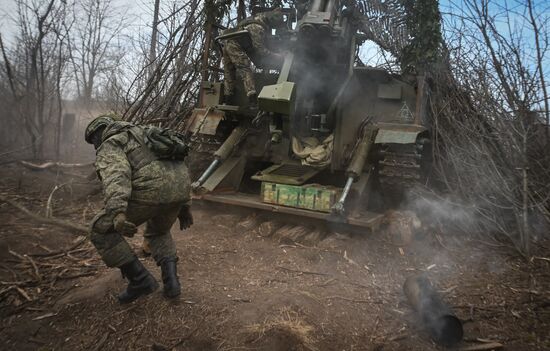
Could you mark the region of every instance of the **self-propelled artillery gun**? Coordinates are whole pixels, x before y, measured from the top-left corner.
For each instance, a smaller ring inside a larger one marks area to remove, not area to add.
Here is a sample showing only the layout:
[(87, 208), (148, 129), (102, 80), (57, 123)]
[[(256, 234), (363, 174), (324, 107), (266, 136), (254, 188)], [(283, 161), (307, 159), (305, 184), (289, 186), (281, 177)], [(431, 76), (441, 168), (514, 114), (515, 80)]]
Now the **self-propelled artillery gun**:
[(213, 154), (209, 165), (193, 184), (194, 190), (203, 200), (305, 217), (342, 222), (352, 226), (372, 228), (380, 222), (384, 208), (398, 204), (414, 184), (426, 181), (430, 166), (430, 132), (427, 127), (426, 84), (423, 76), (392, 74), (382, 69), (364, 66), (357, 58), (358, 49), (367, 38), (360, 31), (362, 16), (351, 3), (332, 0), (310, 0), (302, 9), (285, 9), (286, 27), (270, 36), (270, 46), (284, 53), (284, 63), (265, 57), (257, 57), (253, 50), (250, 36), (245, 30), (226, 31), (211, 41), (213, 52), (227, 40), (237, 40), (254, 63), (258, 98), (257, 105), (250, 105), (241, 85), (231, 97), (224, 96), (222, 81), (202, 81), (200, 105), (189, 120), (186, 130), (193, 135), (205, 134), (221, 138), (222, 144)]

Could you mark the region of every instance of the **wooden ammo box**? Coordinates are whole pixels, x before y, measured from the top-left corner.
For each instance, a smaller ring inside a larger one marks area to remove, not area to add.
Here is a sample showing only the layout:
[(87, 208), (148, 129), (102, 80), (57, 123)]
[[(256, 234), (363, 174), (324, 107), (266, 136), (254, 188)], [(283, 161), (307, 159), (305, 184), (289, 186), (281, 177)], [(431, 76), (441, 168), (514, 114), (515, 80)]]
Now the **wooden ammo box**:
[(324, 212), (330, 212), (333, 205), (337, 200), (341, 189), (331, 187), (323, 186), (316, 184), (311, 184), (300, 186), (294, 185), (280, 184), (268, 182), (262, 182), (262, 187), (261, 194), (263, 202), (291, 207), (299, 208)]

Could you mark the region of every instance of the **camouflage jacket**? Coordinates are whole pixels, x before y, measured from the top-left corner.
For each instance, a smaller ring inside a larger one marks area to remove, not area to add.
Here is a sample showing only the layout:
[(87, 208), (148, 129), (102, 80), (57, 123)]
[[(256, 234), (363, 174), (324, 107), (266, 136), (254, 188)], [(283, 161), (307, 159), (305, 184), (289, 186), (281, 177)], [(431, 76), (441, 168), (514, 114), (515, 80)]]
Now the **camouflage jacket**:
[(106, 213), (115, 214), (126, 211), (129, 201), (152, 205), (179, 202), (188, 202), (190, 198), (190, 180), (188, 170), (183, 161), (158, 160), (144, 144), (143, 136), (147, 127), (135, 126), (126, 122), (115, 122), (106, 129), (103, 134), (103, 141), (96, 153), (95, 167), (103, 185), (105, 208)]
[(241, 24), (240, 22), (237, 28), (247, 30), (250, 34), (255, 53), (262, 56), (270, 56), (276, 54), (267, 48), (266, 44), (266, 40), (268, 33), (269, 27), (258, 20), (250, 19), (245, 19)]

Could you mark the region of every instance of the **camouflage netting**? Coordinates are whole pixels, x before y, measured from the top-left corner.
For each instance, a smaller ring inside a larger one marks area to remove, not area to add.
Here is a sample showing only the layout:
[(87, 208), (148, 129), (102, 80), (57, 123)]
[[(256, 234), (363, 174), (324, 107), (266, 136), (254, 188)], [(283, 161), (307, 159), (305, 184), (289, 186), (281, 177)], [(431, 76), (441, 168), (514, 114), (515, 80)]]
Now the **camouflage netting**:
[(362, 21), (360, 29), (364, 32), (368, 39), (373, 41), (383, 49), (389, 52), (397, 58), (400, 56), (403, 50), (409, 43), (409, 31), (407, 27), (407, 15), (403, 4), (403, 0), (391, 0), (387, 1), (379, 0), (363, 0), (358, 4), (360, 11), (365, 17)]
[(423, 73), (427, 67), (441, 57), (441, 46), (442, 42), (441, 23), (438, 0), (363, 0), (358, 3), (360, 11), (364, 16), (360, 25), (361, 31), (371, 40), (394, 56), (399, 62), (403, 71), (415, 70)]

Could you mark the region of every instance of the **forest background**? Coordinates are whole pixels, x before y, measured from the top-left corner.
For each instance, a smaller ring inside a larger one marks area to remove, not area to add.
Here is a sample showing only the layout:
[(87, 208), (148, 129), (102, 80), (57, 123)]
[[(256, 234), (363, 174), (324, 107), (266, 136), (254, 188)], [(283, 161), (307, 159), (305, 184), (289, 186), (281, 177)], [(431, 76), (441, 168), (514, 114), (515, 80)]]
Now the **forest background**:
[[(546, 235), (550, 216), (550, 182), (548, 70), (550, 3), (538, 0), (358, 0), (355, 6), (366, 19), (359, 27), (369, 39), (357, 53), (356, 63), (384, 68), (395, 73), (410, 69), (426, 72), (430, 81), (430, 103), (434, 141), (434, 176), (437, 180), (437, 192), (433, 186), (416, 206), (428, 211), (448, 225), (463, 231), (479, 233), (512, 245), (528, 259), (534, 245)], [(208, 26), (216, 23), (228, 28), (251, 14), (255, 7), (294, 6), (294, 1), (197, 0), (133, 2), (124, 0), (2, 0), (0, 21), (0, 165), (23, 159), (66, 161), (67, 151), (83, 145), (79, 132), (78, 115), (86, 111), (91, 115), (99, 111), (113, 111), (136, 123), (153, 123), (176, 129), (180, 129), (197, 102), (201, 80), (221, 78), (206, 74), (201, 67), (221, 65), (219, 55), (205, 55), (203, 48), (207, 41)]]

